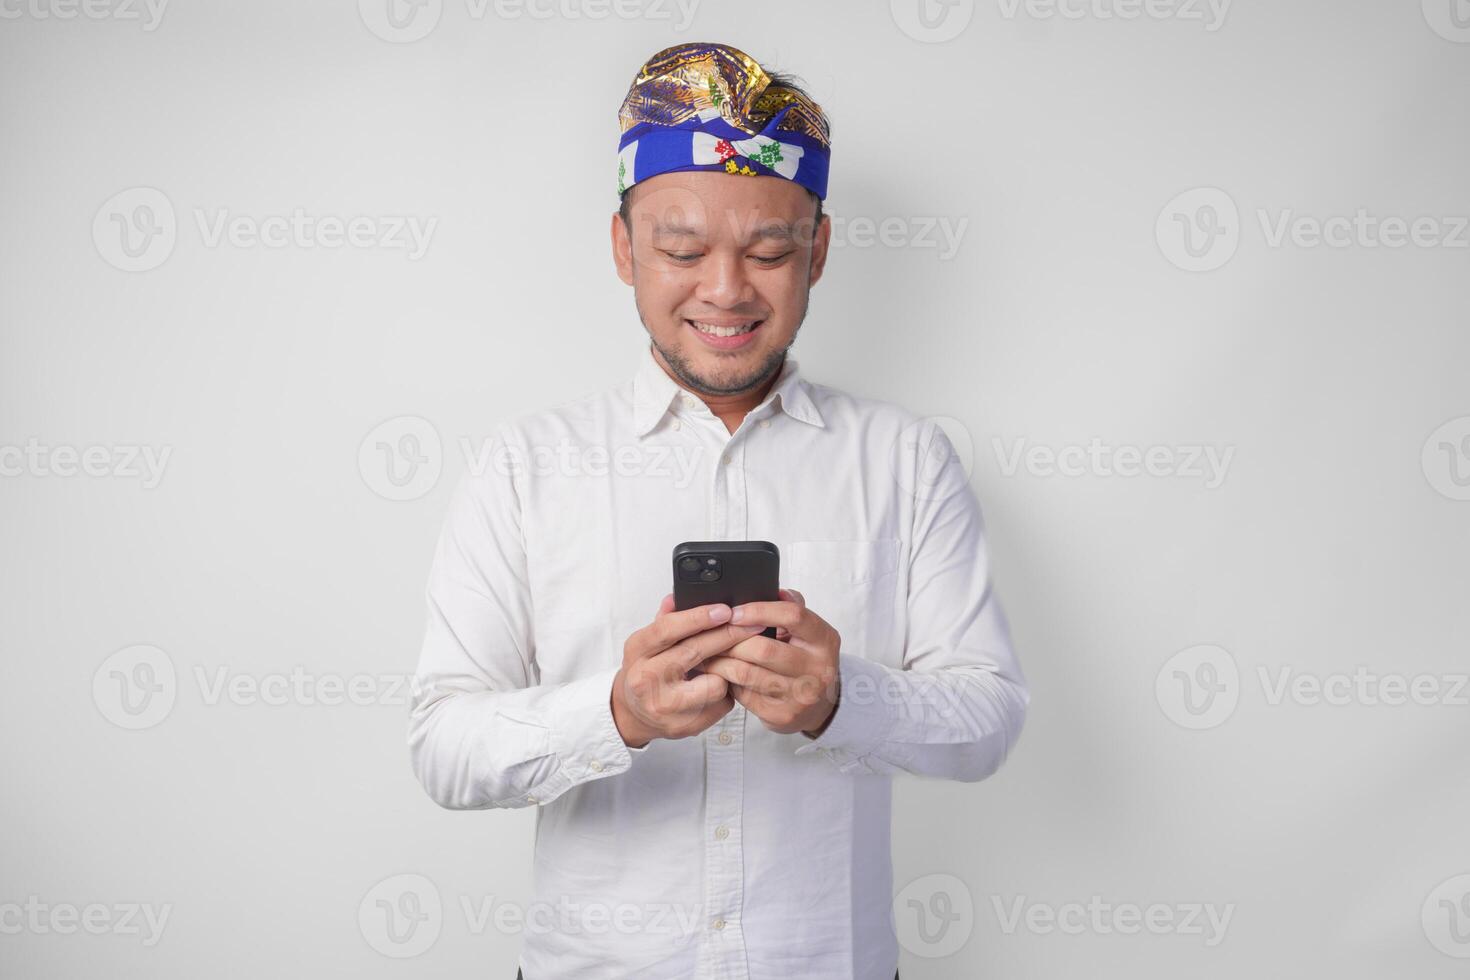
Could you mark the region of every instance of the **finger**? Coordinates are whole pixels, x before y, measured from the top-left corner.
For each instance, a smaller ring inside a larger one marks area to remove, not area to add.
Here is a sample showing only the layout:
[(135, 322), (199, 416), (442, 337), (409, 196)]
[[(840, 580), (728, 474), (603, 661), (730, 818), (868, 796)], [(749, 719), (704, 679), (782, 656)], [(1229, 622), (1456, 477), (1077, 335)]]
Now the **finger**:
[(758, 692), (737, 686), (731, 686), (729, 689), (731, 698), (757, 717), (764, 724), (770, 725), (775, 717), (774, 710), (777, 703)]
[(703, 605), (680, 611), (669, 610), (660, 612), (652, 623), (636, 631), (629, 637), (627, 649), (636, 658), (645, 658), (666, 650), (685, 638), (712, 627), (729, 621), (731, 610), (726, 603)]
[(672, 592), (664, 596), (660, 603), (656, 616), (668, 613), (674, 611), (674, 597)]
[(793, 601), (750, 602), (736, 606), (732, 612), (731, 622), (740, 624), (757, 623), (765, 627), (774, 626), (792, 629), (797, 626), (806, 609)]
[(738, 659), (770, 670), (775, 673), (790, 677), (795, 677), (807, 672), (810, 661), (809, 655), (785, 642), (758, 635), (749, 638), (731, 648), (728, 655)]
[(676, 694), (677, 710), (683, 713), (704, 711), (728, 697), (728, 679), (712, 673), (703, 673), (686, 683), (678, 685)]
[(711, 657), (727, 651), (742, 641), (750, 638), (762, 629), (758, 626), (734, 626), (728, 623), (704, 631), (681, 641), (668, 650), (649, 658), (650, 665), (655, 667), (665, 682), (677, 681)]
[(744, 623), (748, 622), (777, 627), (779, 637), (782, 627), (786, 630), (789, 637), (812, 643), (816, 643), (826, 639), (832, 628), (824, 619), (800, 602), (783, 600), (775, 602), (752, 602), (736, 606), (732, 612), (732, 622)]
[(789, 686), (789, 680), (763, 667), (727, 656), (720, 656), (707, 661), (704, 667), (706, 675), (715, 675), (723, 678), (731, 685), (774, 699), (783, 698)]
[(726, 695), (727, 681), (721, 677), (699, 673), (686, 678), (659, 677), (640, 695), (640, 703), (651, 716), (669, 721), (674, 721), (702, 710), (712, 701), (716, 701)]
[(736, 702), (731, 692), (727, 691), (722, 697), (713, 701), (702, 711), (695, 718), (690, 726), (692, 734), (697, 734), (711, 727), (732, 710)]
[[(801, 593), (795, 590), (787, 589), (779, 589), (780, 598), (785, 601), (794, 602), (803, 607), (805, 606), (805, 600)], [(789, 642), (791, 635), (790, 631), (784, 627), (777, 627), (775, 639), (782, 642)]]

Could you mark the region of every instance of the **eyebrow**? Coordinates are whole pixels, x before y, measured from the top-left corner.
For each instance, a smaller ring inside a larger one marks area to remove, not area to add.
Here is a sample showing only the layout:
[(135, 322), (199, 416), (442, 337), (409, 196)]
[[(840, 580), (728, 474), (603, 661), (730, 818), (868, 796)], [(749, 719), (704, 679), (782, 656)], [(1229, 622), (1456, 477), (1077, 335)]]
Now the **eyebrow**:
[[(763, 225), (754, 232), (752, 244), (765, 240), (793, 241), (795, 237), (792, 228), (784, 222), (777, 221)], [(703, 231), (684, 224), (659, 222), (654, 225), (653, 234), (674, 237), (686, 237), (703, 240), (704, 236)]]
[(756, 241), (768, 239), (791, 241), (794, 237), (794, 233), (791, 227), (783, 222), (773, 222), (758, 229), (754, 237)]
[(682, 237), (703, 238), (703, 231), (683, 224), (667, 223), (660, 221), (653, 226), (653, 234), (660, 235)]

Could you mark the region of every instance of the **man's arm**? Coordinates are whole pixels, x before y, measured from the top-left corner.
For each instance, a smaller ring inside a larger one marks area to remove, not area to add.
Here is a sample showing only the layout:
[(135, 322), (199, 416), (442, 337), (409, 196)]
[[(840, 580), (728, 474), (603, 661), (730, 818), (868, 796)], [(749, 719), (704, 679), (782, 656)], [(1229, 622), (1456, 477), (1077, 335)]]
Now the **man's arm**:
[(945, 460), (935, 481), (912, 480), (908, 485), (922, 488), (915, 505), (907, 603), (908, 627), (902, 670), (864, 658), (865, 650), (840, 652), (838, 705), (819, 736), (797, 749), (798, 754), (822, 752), (847, 773), (910, 773), (968, 781), (980, 780), (997, 771), (1019, 736), (1031, 698), (1011, 644), (1006, 620), (993, 592), (980, 506), (949, 440), (938, 425), (931, 423), (916, 460)]
[(535, 661), (526, 555), (521, 529), (521, 504), (513, 477), (491, 464), (483, 475), (466, 477), (457, 488), (435, 552), (427, 589), (428, 622), (413, 687), (408, 735), (413, 770), (433, 801), (449, 809), (513, 808), (547, 803), (579, 783), (620, 773), (631, 765), (631, 754), (614, 723), (609, 702), (616, 670), (611, 668), (561, 685), (540, 685)]

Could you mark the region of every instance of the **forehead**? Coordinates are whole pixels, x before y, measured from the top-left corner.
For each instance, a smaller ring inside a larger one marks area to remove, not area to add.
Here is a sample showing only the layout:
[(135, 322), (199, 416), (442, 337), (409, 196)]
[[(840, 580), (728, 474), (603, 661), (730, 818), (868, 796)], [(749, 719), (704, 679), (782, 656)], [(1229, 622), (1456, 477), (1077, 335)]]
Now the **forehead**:
[(635, 226), (663, 236), (673, 235), (742, 241), (791, 231), (814, 218), (814, 206), (808, 190), (784, 178), (764, 175), (734, 175), (716, 172), (693, 171), (661, 174), (640, 182), (630, 189), (630, 216)]

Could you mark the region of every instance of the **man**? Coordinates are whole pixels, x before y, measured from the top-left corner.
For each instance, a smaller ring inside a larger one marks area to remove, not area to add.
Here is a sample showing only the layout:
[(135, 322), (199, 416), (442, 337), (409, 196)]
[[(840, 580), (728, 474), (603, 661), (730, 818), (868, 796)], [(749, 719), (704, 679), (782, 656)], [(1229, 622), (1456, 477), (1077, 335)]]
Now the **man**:
[[(788, 355), (827, 257), (831, 222), (821, 214), (829, 157), (828, 121), (804, 92), (731, 47), (693, 42), (662, 51), (642, 67), (623, 104), (618, 186), (624, 208), (611, 219), (613, 258), (650, 338), (630, 382), (499, 427), (493, 465), (457, 489), (428, 584), (429, 617), (408, 733), (414, 770), (432, 799), (450, 809), (537, 807), (534, 892), (520, 965), (527, 978), (883, 978), (894, 977), (898, 952), (891, 918), (890, 779), (899, 772), (975, 781), (997, 770), (1020, 733), (1029, 698), (991, 583), (979, 507), (943, 430), (899, 408), (809, 382)], [(771, 540), (781, 551), (781, 600), (673, 611), (671, 549), (682, 540)]]

